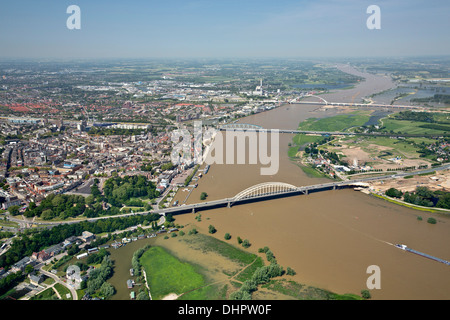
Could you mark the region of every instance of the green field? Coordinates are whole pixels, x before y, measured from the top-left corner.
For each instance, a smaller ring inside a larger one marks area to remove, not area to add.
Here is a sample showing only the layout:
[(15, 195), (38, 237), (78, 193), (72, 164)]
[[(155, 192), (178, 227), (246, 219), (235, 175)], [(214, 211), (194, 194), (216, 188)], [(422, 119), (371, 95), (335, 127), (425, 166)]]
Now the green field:
[(393, 155), (387, 156), (390, 158), (396, 156), (400, 156), (404, 158), (419, 158), (420, 155), (417, 152), (418, 148), (408, 141), (413, 141), (412, 139), (402, 140), (397, 139), (393, 139), (386, 137), (364, 137), (358, 141), (358, 145), (364, 150), (373, 156), (380, 156), (380, 152), (372, 147), (372, 148), (368, 145), (374, 145), (388, 147), (394, 149), (389, 152)]
[(48, 288), (37, 295), (29, 299), (32, 300), (59, 300), (59, 299), (53, 289), (54, 288)]
[(299, 147), (290, 147), (288, 151), (288, 156), (291, 158), (296, 157), (296, 156), (298, 152)]
[(300, 167), (305, 174), (307, 174), (307, 176), (314, 178), (325, 178), (328, 177), (324, 174), (313, 168), (309, 166), (304, 165), (300, 165)]
[(295, 157), (299, 150), (300, 150), (308, 144), (313, 143), (317, 143), (325, 139), (321, 136), (317, 136), (302, 134), (298, 134), (293, 137), (291, 146), (288, 151), (288, 156), (292, 158)]
[(262, 286), (264, 288), (273, 291), (295, 298), (299, 300), (363, 300), (360, 296), (353, 294), (336, 294), (326, 290), (305, 285), (292, 281), (282, 279), (280, 280), (271, 280), (269, 283)]
[(383, 124), (384, 128), (383, 130), (387, 132), (404, 133), (422, 135), (441, 135), (445, 133), (450, 133), (450, 125), (444, 125), (432, 124), (424, 122), (404, 120), (396, 120), (392, 118), (387, 118), (383, 120)]
[(300, 123), (299, 128), (300, 130), (315, 131), (343, 131), (348, 129), (352, 127), (358, 127), (364, 125), (370, 118), (370, 113), (358, 111), (343, 115), (339, 115), (331, 117), (318, 119), (316, 118), (311, 118), (304, 121)]
[[(146, 272), (151, 294), (154, 300), (159, 300), (171, 293), (179, 295), (178, 300), (223, 300), (230, 299), (232, 294), (245, 285), (246, 281), (253, 280), (255, 273), (267, 267), (263, 257), (243, 250), (228, 243), (207, 235), (199, 233), (191, 236), (185, 236), (175, 241), (185, 242), (197, 257), (193, 261), (189, 258), (179, 259), (174, 252), (159, 246), (151, 247), (140, 257), (140, 263)], [(320, 289), (297, 283), (282, 275), (281, 278), (275, 278), (269, 283), (260, 286), (261, 291), (255, 290), (261, 294), (270, 290), (272, 295), (279, 298), (288, 296), (295, 299), (313, 299), (317, 300), (342, 299), (359, 299), (357, 295), (339, 295)], [(206, 269), (205, 261), (210, 261), (217, 253), (228, 260), (238, 264), (237, 272), (226, 272), (230, 267), (221, 268), (223, 263), (216, 267)], [(256, 292), (254, 298), (259, 299)], [(218, 276), (214, 275), (214, 271)]]
[(256, 255), (237, 248), (225, 242), (209, 236), (200, 233), (196, 235), (197, 242), (196, 240), (195, 246), (200, 249), (204, 252), (215, 252), (232, 261), (237, 262), (243, 266), (247, 265), (253, 262), (257, 256)]
[[(60, 283), (56, 283), (54, 286), (54, 287), (58, 292), (63, 300), (72, 300), (73, 298), (70, 292), (70, 290), (61, 284)], [(67, 296), (65, 295), (70, 294), (70, 298), (65, 297)]]
[(175, 293), (179, 295), (188, 291), (201, 287), (205, 285), (204, 277), (196, 271), (193, 265), (179, 260), (161, 247), (152, 247), (144, 253), (140, 259), (141, 264), (145, 269), (151, 293), (154, 300), (159, 300), (171, 293)]
[(321, 141), (324, 138), (321, 136), (315, 136), (303, 134), (296, 134), (293, 139), (293, 143), (298, 146), (302, 146), (309, 143), (312, 143)]

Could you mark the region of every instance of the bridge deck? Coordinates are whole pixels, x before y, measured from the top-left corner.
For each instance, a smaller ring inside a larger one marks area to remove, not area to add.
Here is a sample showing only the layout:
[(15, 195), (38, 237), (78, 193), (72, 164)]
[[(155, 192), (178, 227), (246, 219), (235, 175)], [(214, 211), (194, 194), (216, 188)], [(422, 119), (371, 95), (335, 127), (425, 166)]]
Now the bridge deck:
[[(439, 167), (422, 170), (414, 172), (407, 172), (385, 176), (370, 177), (347, 181), (332, 182), (314, 185), (298, 187), (294, 190), (290, 190), (282, 192), (263, 194), (249, 198), (237, 199), (235, 197), (216, 200), (201, 203), (186, 205), (138, 213), (87, 219), (91, 222), (102, 219), (107, 219), (111, 218), (142, 214), (157, 213), (161, 215), (187, 212), (194, 210), (206, 209), (221, 206), (225, 206), (231, 204), (235, 204), (244, 203), (250, 201), (262, 201), (276, 197), (290, 196), (295, 195), (306, 194), (313, 191), (328, 190), (338, 188), (358, 187), (363, 186), (365, 182), (381, 180), (393, 179), (414, 174), (416, 175), (436, 171), (446, 170), (450, 168), (450, 163)], [(87, 220), (77, 220), (79, 221), (61, 222), (28, 222), (30, 224), (55, 226), (61, 224), (65, 224), (78, 223)], [(25, 223), (27, 222), (19, 219), (11, 218), (9, 220)]]

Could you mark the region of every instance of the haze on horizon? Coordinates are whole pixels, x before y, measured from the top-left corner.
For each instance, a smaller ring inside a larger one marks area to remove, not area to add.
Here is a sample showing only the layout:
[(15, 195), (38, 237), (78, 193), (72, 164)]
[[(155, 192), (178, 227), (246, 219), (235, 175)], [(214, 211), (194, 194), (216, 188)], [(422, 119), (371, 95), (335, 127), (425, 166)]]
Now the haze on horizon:
[[(185, 0), (149, 1), (141, 0), (123, 1), (89, 0), (51, 1), (16, 0), (2, 4), (0, 12), (0, 58), (76, 58), (80, 59), (99, 58), (194, 58), (269, 57), (273, 58), (292, 57), (362, 57), (450, 55), (450, 21), (449, 16), (450, 2), (445, 0), (422, 1), (418, 0), (324, 0), (318, 1), (294, 0)], [(381, 8), (381, 30), (369, 30), (365, 24), (368, 18), (367, 7), (374, 4)], [(69, 30), (65, 25), (70, 14), (66, 13), (67, 7), (74, 4), (81, 8), (81, 30)]]

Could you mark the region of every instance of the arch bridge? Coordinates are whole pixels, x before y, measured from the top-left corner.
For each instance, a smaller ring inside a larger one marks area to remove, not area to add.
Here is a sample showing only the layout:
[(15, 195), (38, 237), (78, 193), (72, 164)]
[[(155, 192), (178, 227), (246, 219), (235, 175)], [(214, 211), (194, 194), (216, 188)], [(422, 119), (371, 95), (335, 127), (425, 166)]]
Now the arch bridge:
[(279, 182), (268, 182), (264, 183), (261, 183), (248, 188), (240, 192), (232, 198), (230, 200), (228, 203), (229, 208), (233, 203), (252, 199), (269, 197), (279, 195), (285, 195), (290, 193), (295, 194), (303, 191), (299, 188), (293, 185), (285, 183)]
[(308, 95), (303, 95), (294, 99), (290, 101), (290, 103), (294, 103), (298, 102), (299, 99), (303, 98), (314, 97), (318, 99), (323, 103), (326, 105), (330, 104), (329, 103), (328, 101), (321, 97), (316, 95), (310, 94), (306, 94)]
[(252, 124), (242, 123), (231, 123), (229, 124), (225, 124), (220, 127), (221, 130), (234, 129), (265, 129), (261, 126)]

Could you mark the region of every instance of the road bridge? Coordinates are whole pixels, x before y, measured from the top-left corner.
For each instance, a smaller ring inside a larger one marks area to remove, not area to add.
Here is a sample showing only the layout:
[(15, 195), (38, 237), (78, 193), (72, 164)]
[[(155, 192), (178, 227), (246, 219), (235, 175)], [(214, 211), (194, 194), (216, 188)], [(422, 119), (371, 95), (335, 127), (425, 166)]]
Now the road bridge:
[(255, 130), (259, 129), (263, 129), (263, 127), (258, 125), (253, 124), (241, 123), (235, 123), (237, 122), (233, 123), (225, 124), (219, 127), (220, 130), (249, 130), (253, 129)]
[[(146, 215), (152, 213), (156, 213), (162, 215), (171, 214), (173, 215), (187, 213), (194, 213), (201, 210), (207, 210), (222, 207), (231, 207), (235, 205), (243, 204), (252, 202), (265, 201), (273, 199), (301, 195), (307, 195), (313, 192), (317, 192), (347, 188), (364, 187), (368, 187), (367, 182), (393, 179), (411, 175), (415, 175), (450, 169), (450, 164), (446, 164), (439, 167), (426, 169), (413, 172), (405, 172), (380, 176), (362, 178), (348, 181), (339, 181), (299, 187), (289, 184), (281, 182), (270, 182), (258, 184), (250, 187), (240, 192), (233, 197), (192, 204), (186, 204), (179, 206), (150, 211), (95, 218), (91, 218), (86, 221), (90, 222), (94, 222), (98, 220), (136, 215)], [(78, 223), (87, 220), (75, 220), (77, 221), (57, 222), (29, 222), (35, 225), (44, 226), (55, 226), (61, 224), (69, 224)], [(24, 221), (19, 219), (9, 218), (9, 220), (23, 223)]]
[[(373, 103), (364, 103), (342, 102), (330, 102), (320, 97), (312, 95), (306, 96), (301, 96), (288, 101), (289, 104), (306, 104), (310, 105), (333, 106), (345, 106), (356, 107), (383, 108), (406, 109), (424, 109), (420, 106), (404, 105), (392, 105)], [(301, 101), (301, 99), (306, 97), (316, 97), (320, 99), (320, 101)]]
[(282, 129), (269, 129), (259, 128), (255, 129), (251, 128), (247, 129), (235, 128), (234, 129), (228, 128), (219, 128), (220, 131), (246, 132), (265, 132), (269, 133), (273, 132), (276, 133), (299, 134), (306, 134), (328, 136), (374, 136), (395, 138), (406, 137), (431, 137), (450, 136), (450, 133), (432, 134), (416, 134), (400, 133), (378, 132), (363, 132), (359, 133), (355, 132), (329, 131), (314, 131), (304, 130)]

